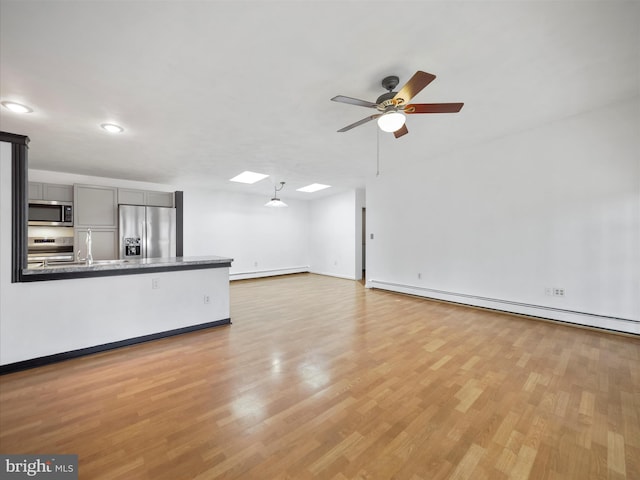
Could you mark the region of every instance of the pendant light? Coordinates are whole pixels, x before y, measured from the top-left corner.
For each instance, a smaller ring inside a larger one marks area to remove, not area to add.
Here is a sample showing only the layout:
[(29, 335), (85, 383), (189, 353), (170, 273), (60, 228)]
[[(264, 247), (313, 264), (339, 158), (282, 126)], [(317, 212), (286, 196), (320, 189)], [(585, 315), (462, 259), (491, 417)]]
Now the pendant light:
[(287, 207), (287, 204), (285, 203), (277, 197), (277, 192), (282, 190), (284, 188), (285, 182), (281, 181), (280, 183), (280, 187), (274, 186), (274, 195), (269, 202), (268, 202), (263, 206), (270, 207)]

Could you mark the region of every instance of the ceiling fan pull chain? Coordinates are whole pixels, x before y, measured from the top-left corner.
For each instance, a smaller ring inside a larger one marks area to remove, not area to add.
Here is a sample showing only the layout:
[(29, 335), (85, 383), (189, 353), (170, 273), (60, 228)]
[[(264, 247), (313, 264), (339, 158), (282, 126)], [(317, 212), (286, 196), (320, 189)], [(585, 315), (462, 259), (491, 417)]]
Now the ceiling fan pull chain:
[(377, 163), (376, 167), (377, 167), (376, 173), (376, 177), (379, 177), (380, 173), (380, 154), (379, 156), (380, 150), (380, 129), (376, 128), (377, 144)]

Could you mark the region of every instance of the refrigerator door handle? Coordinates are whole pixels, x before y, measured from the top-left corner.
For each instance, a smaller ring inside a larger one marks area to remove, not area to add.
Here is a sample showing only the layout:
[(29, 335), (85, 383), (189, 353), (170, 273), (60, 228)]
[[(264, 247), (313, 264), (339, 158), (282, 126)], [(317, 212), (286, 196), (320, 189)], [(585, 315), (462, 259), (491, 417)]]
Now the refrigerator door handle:
[(143, 259), (147, 257), (148, 241), (148, 236), (147, 223), (143, 221), (141, 222), (140, 223), (140, 228), (143, 235), (142, 240), (142, 249), (141, 258)]

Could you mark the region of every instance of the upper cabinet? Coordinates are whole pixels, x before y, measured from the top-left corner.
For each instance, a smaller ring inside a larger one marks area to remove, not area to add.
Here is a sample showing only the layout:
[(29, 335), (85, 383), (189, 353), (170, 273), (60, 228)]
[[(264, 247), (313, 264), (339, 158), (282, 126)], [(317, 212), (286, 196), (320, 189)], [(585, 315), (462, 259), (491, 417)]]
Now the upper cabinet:
[(118, 197), (116, 188), (102, 186), (80, 185), (76, 184), (74, 191), (74, 227), (117, 227), (117, 201)]
[(73, 202), (73, 186), (71, 185), (52, 184), (37, 182), (29, 182), (28, 187), (28, 196), (29, 200), (47, 200), (56, 201)]
[(118, 204), (139, 205), (147, 206), (174, 207), (174, 192), (147, 191), (141, 190), (118, 188)]
[(28, 200), (43, 200), (43, 183), (37, 182), (28, 182)]
[(174, 192), (163, 192), (149, 191), (145, 192), (146, 196), (146, 206), (170, 207), (170, 208), (174, 207)]
[(118, 204), (141, 205), (145, 205), (145, 192), (141, 190), (126, 189), (120, 188), (118, 190)]

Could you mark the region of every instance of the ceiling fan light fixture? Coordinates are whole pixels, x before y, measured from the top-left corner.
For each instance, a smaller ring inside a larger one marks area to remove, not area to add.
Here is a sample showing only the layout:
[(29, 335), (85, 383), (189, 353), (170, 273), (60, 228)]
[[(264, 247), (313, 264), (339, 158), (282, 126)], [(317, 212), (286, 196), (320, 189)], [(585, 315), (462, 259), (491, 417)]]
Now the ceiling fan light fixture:
[(391, 111), (384, 114), (378, 118), (378, 125), (382, 131), (389, 132), (389, 133), (394, 132), (401, 128), (405, 123), (406, 119), (405, 115), (399, 112), (395, 111)]
[(452, 113), (459, 112), (464, 104), (462, 102), (452, 103), (422, 104), (409, 104), (413, 97), (433, 81), (437, 76), (426, 72), (418, 70), (397, 92), (393, 91), (399, 83), (399, 76), (386, 76), (382, 81), (382, 86), (389, 91), (379, 96), (375, 103), (341, 95), (335, 96), (330, 100), (334, 101), (364, 107), (377, 109), (380, 113), (371, 115), (338, 130), (336, 132), (345, 132), (359, 126), (376, 119), (381, 130), (387, 132), (394, 133), (395, 138), (399, 138), (407, 134), (408, 130), (405, 126), (405, 114)]

